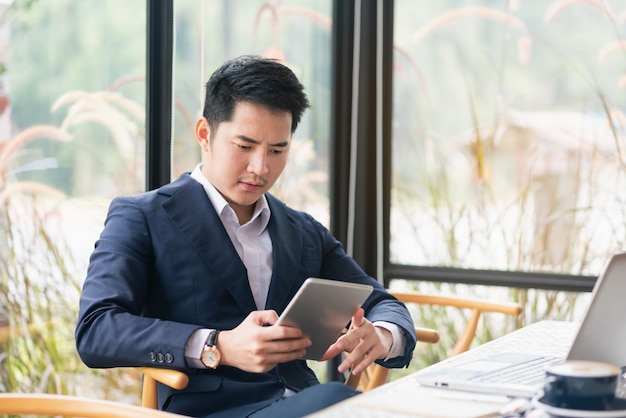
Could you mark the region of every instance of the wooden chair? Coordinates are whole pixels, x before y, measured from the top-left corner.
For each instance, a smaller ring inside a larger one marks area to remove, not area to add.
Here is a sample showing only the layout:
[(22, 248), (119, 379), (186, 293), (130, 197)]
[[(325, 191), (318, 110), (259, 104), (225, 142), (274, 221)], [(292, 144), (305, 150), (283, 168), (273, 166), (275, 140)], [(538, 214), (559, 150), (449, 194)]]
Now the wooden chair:
[(468, 350), (475, 336), (481, 314), (486, 313), (497, 313), (514, 316), (519, 316), (522, 312), (522, 308), (519, 304), (510, 302), (497, 302), (481, 299), (447, 295), (440, 295), (416, 292), (392, 292), (393, 295), (406, 304), (436, 305), (454, 307), (460, 309), (468, 309), (472, 311), (467, 321), (463, 332), (458, 338), (456, 343), (452, 350), (448, 353), (448, 357), (454, 356)]
[(24, 415), (78, 417), (93, 418), (152, 418), (183, 417), (180, 415), (141, 407), (133, 405), (110, 401), (93, 399), (82, 397), (53, 394), (7, 393), (0, 393), (0, 415), (18, 414)]
[[(455, 307), (461, 309), (470, 309), (471, 313), (464, 329), (453, 348), (448, 355), (450, 357), (468, 350), (475, 336), (481, 314), (485, 312), (499, 313), (516, 316), (522, 312), (521, 306), (515, 303), (495, 302), (479, 299), (454, 296), (430, 294), (415, 292), (393, 292), (391, 293), (406, 304), (434, 305)], [(186, 374), (176, 370), (147, 367), (137, 368), (144, 376), (142, 395), (142, 407), (157, 408), (157, 396), (156, 383), (160, 382), (180, 390), (185, 388), (189, 382)], [(359, 375), (350, 374), (345, 383), (356, 390), (358, 388), (364, 392), (368, 391), (385, 383), (388, 379), (390, 370), (378, 365), (373, 365)], [(439, 334), (436, 330), (418, 327), (415, 331), (419, 342), (434, 343), (439, 342)]]

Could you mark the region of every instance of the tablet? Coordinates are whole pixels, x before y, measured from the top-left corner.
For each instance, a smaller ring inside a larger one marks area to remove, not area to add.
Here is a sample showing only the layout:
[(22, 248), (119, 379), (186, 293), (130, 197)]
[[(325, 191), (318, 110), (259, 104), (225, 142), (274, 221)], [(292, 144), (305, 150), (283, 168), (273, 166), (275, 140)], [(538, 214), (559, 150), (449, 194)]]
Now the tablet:
[(312, 345), (308, 348), (304, 359), (318, 360), (336, 340), (342, 331), (350, 321), (353, 314), (364, 302), (373, 290), (373, 286), (318, 278), (307, 278), (303, 284), (275, 323), (279, 325), (297, 327), (312, 340)]

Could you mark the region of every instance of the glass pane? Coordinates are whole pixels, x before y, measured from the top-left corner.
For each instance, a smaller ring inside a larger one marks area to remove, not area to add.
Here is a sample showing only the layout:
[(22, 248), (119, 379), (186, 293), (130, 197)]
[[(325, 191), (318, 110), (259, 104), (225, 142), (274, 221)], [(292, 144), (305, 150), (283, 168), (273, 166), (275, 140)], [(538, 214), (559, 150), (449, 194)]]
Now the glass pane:
[[(146, 6), (143, 1), (109, 0), (87, 2), (74, 0), (0, 2), (0, 211), (0, 353), (0, 391), (80, 393), (101, 397), (111, 388), (105, 372), (88, 371), (75, 354), (73, 333), (78, 309), (78, 296), (93, 244), (102, 227), (109, 201), (114, 195), (136, 193), (144, 189), (144, 157)], [(94, 376), (98, 381), (86, 380), (86, 375)]]
[(393, 120), (393, 182), (391, 220), (391, 259), (393, 263), (485, 269), (535, 271), (576, 274), (598, 274), (610, 254), (623, 250), (626, 238), (626, 114), (626, 62), (623, 19), (626, 1), (585, 2), (459, 1), (396, 0), (395, 4)]
[(272, 192), (292, 206), (309, 212), (325, 225), (329, 225), (328, 176), (328, 154), (330, 126), (331, 0), (299, 0), (269, 2), (260, 0), (216, 1), (179, 0), (175, 2), (176, 39), (175, 48), (175, 96), (173, 177), (192, 170), (200, 161), (200, 149), (195, 139), (194, 126), (196, 119), (201, 115), (204, 101), (204, 86), (211, 73), (226, 60), (243, 54), (257, 54), (280, 59), (292, 68), (304, 86), (312, 106), (306, 112), (293, 138), (288, 165)]

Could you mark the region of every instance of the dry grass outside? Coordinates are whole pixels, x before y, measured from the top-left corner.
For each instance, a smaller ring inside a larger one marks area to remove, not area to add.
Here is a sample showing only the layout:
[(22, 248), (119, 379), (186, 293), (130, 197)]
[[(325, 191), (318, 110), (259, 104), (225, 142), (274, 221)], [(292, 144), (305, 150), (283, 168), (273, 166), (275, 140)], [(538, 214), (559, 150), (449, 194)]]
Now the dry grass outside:
[[(77, 395), (139, 403), (141, 378), (133, 369), (91, 370), (84, 365), (76, 352), (74, 334), (78, 311), (78, 303), (87, 257), (78, 261), (74, 258), (93, 246), (90, 234), (101, 227), (107, 202), (70, 197), (67, 192), (41, 182), (21, 179), (18, 174), (22, 156), (29, 154), (29, 144), (42, 139), (56, 141), (83, 149), (76, 144), (84, 138), (72, 132), (81, 132), (82, 124), (99, 124), (109, 132), (121, 155), (116, 164), (124, 168), (124, 177), (134, 182), (116, 182), (117, 193), (137, 192), (143, 166), (137, 164), (137, 153), (143, 149), (130, 144), (141, 144), (142, 108), (118, 95), (109, 92), (89, 93), (76, 91), (62, 96), (53, 106), (54, 111), (67, 107), (67, 115), (59, 127), (46, 125), (29, 127), (0, 147), (0, 391), (50, 393)], [(88, 183), (73, 185), (79, 188), (93, 186), (93, 178)], [(89, 243), (83, 243), (85, 235), (91, 239)], [(78, 151), (77, 160), (84, 161)], [(97, 229), (91, 222), (97, 222)]]

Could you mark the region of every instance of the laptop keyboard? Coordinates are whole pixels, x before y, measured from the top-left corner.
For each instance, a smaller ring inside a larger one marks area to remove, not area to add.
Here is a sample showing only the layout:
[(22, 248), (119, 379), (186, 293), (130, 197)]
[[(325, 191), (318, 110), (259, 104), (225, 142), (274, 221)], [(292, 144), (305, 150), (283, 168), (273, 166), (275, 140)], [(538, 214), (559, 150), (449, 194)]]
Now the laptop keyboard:
[(561, 360), (560, 358), (548, 357), (541, 357), (518, 365), (507, 367), (506, 368), (483, 374), (472, 379), (474, 381), (488, 383), (510, 383), (523, 385), (536, 386), (542, 384), (545, 378), (545, 371), (548, 366)]

